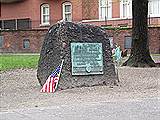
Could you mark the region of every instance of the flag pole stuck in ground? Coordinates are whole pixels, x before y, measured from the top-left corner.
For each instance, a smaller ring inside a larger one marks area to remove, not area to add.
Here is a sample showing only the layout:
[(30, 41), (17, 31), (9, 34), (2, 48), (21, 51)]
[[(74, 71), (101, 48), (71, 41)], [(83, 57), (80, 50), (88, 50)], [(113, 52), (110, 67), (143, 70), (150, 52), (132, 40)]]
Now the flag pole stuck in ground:
[[(63, 58), (60, 66), (60, 68), (61, 68), (58, 75), (59, 77), (60, 80), (60, 75), (61, 73), (64, 60)], [(57, 89), (59, 80), (58, 79), (56, 86), (55, 87), (55, 91)]]
[(46, 93), (44, 92), (49, 93), (54, 93), (56, 90), (58, 86), (59, 78), (60, 80), (60, 75), (61, 73), (64, 60), (63, 58), (61, 64), (61, 65), (56, 68), (51, 74), (46, 81), (46, 83), (45, 83), (40, 91), (41, 92)]

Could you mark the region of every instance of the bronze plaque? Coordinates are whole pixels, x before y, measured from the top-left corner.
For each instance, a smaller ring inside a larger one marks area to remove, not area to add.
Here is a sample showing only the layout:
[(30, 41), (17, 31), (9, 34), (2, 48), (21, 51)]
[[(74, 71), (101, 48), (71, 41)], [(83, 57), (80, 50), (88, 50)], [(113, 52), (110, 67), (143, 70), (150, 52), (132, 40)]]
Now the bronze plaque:
[(72, 70), (72, 75), (84, 75), (99, 74), (103, 74), (103, 58), (102, 47), (102, 43), (71, 43), (71, 54)]

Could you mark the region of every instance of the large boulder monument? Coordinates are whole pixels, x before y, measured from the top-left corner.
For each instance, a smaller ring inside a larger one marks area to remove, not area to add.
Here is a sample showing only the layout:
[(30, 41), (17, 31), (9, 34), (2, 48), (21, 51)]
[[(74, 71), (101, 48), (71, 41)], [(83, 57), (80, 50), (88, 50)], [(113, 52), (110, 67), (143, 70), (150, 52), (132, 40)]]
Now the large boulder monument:
[(112, 55), (110, 46), (110, 42), (107, 35), (105, 31), (99, 27), (91, 25), (85, 24), (78, 23), (80, 24), (78, 24), (70, 22), (61, 22), (52, 26), (48, 31), (45, 37), (43, 45), (41, 50), (40, 57), (38, 65), (37, 76), (38, 79), (40, 84), (43, 85), (46, 81), (49, 75), (61, 64), (62, 60), (64, 60), (61, 74), (58, 86), (59, 91), (60, 89), (65, 89), (85, 86), (87, 87), (101, 85), (111, 85), (111, 86), (116, 84), (118, 80), (115, 70), (115, 67), (111, 57)]

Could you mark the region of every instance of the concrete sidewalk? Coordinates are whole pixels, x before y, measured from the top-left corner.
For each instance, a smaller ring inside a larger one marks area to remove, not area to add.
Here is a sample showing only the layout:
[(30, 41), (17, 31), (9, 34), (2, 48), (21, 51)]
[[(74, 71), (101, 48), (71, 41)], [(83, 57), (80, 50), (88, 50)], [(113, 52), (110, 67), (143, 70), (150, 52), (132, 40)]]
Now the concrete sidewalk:
[(159, 120), (160, 118), (160, 98), (158, 97), (156, 98), (151, 98), (153, 99), (148, 98), (142, 99), (122, 100), (110, 102), (100, 101), (102, 102), (91, 102), (78, 104), (68, 105), (63, 105), (47, 107), (20, 109), (7, 110), (7, 111), (0, 112), (0, 120), (53, 120), (103, 120)]

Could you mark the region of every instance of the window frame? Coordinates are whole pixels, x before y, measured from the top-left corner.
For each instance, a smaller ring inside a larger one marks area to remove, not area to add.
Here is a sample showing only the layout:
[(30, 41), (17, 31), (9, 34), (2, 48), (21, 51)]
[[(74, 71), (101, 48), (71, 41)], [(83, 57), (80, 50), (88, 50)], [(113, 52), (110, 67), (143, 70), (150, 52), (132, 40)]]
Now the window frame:
[[(131, 49), (132, 47), (132, 36), (124, 36), (124, 49)], [(129, 40), (125, 38), (129, 37), (128, 38), (130, 37), (130, 41), (131, 39), (130, 44), (126, 45), (126, 43), (130, 43), (125, 41)], [(130, 46), (131, 47), (126, 47), (126, 46)]]
[[(41, 22), (40, 21), (41, 25), (50, 25), (50, 8), (49, 4), (45, 3), (41, 5), (40, 8)], [(46, 8), (48, 8), (48, 13), (45, 13), (44, 15), (43, 10)], [(44, 22), (44, 16), (47, 16), (48, 17), (48, 21), (46, 22)]]
[[(30, 49), (30, 41), (28, 38), (24, 38), (26, 39), (23, 39), (23, 49)], [(27, 45), (25, 44), (26, 40), (29, 44), (28, 43), (29, 46), (28, 47), (24, 47)]]
[[(71, 2), (64, 2), (62, 5), (62, 10), (63, 14), (62, 12), (63, 16), (63, 20), (66, 21), (66, 15), (67, 13), (67, 15), (70, 14), (71, 20), (67, 20), (67, 21), (71, 22), (72, 20), (72, 6)], [(69, 5), (71, 6), (71, 8), (70, 12), (66, 12), (65, 10), (65, 6), (66, 6)]]
[(108, 36), (108, 39), (110, 43), (110, 46), (113, 50), (114, 46), (114, 41), (113, 36)]
[[(120, 3), (120, 18), (128, 19), (132, 18), (132, 0), (121, 0)], [(124, 16), (124, 13), (124, 4), (126, 7), (126, 12)]]
[[(148, 13), (149, 17), (160, 17), (160, 0), (150, 0), (148, 2)], [(158, 5), (158, 11), (157, 9), (158, 13), (156, 14), (155, 12), (154, 14), (155, 10), (156, 10), (154, 5), (156, 5), (154, 4)], [(157, 2), (158, 1), (158, 4), (154, 2)], [(153, 13), (152, 14), (152, 12), (153, 12)]]
[(0, 40), (2, 40), (1, 43), (3, 44), (0, 44), (1, 45), (3, 46), (0, 46), (0, 48), (3, 48), (4, 44), (4, 36), (0, 35), (1, 39)]
[[(112, 0), (104, 0), (102, 1), (105, 1), (106, 4), (105, 5), (101, 5), (102, 0), (101, 0), (99, 0), (99, 19), (102, 20), (111, 19), (112, 17)], [(105, 9), (104, 13), (105, 11), (105, 17), (103, 17), (102, 12), (102, 8), (104, 8)]]

